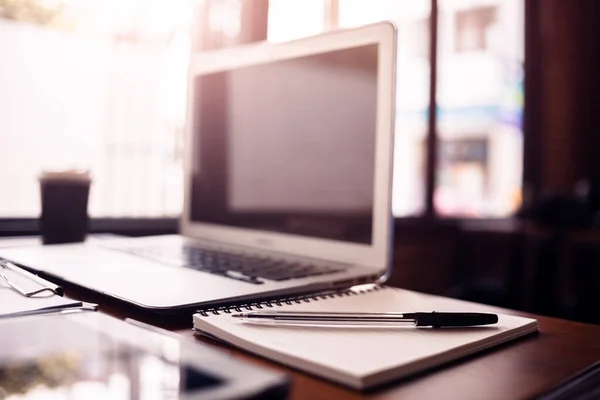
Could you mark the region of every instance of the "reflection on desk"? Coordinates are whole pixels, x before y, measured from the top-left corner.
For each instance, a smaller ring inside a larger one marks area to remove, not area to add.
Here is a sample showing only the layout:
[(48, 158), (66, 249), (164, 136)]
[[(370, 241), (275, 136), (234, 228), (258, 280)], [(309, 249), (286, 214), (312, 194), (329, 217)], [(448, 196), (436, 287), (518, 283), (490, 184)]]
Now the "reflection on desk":
[(281, 374), (271, 372), (233, 360), (222, 353), (198, 344), (193, 341), (151, 332), (102, 314), (90, 313), (74, 316), (35, 317), (7, 319), (0, 322), (3, 344), (0, 348), (0, 399), (48, 398), (81, 400), (98, 399), (176, 399), (182, 396), (189, 400), (244, 398), (252, 399), (267, 394), (274, 399), (285, 398), (288, 388), (286, 378)]

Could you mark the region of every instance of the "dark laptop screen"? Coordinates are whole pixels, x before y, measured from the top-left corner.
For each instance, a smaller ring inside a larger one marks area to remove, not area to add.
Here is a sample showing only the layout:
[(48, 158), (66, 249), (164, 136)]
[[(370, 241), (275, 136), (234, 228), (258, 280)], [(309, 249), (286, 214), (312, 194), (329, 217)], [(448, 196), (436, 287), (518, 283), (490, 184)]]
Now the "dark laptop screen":
[(236, 69), (197, 77), (195, 83), (193, 156), (192, 160), (191, 217), (192, 221), (360, 243), (372, 243), (378, 52), (377, 44)]

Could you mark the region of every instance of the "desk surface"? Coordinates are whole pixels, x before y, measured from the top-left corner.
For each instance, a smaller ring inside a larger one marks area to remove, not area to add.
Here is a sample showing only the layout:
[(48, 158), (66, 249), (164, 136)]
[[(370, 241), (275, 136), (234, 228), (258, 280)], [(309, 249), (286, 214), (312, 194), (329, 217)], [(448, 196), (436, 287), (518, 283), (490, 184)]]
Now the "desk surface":
[[(533, 316), (538, 319), (540, 332), (507, 344), (402, 381), (395, 382), (387, 386), (368, 393), (359, 393), (321, 379), (277, 364), (241, 351), (202, 339), (197, 339), (226, 350), (236, 357), (272, 369), (286, 372), (293, 377), (292, 399), (422, 399), (426, 398), (447, 399), (520, 399), (531, 398), (548, 392), (600, 359), (600, 326), (591, 325), (545, 317)], [(99, 303), (101, 311), (120, 318), (129, 317), (165, 327), (191, 338), (191, 318), (186, 318), (185, 322), (172, 325), (171, 321), (152, 319), (138, 315), (132, 310), (125, 311), (119, 304), (104, 301), (95, 295), (78, 291), (67, 291), (70, 296)], [(495, 309), (496, 311), (532, 317), (532, 315), (508, 310)]]
[[(551, 390), (567, 379), (600, 359), (600, 327), (541, 317), (539, 321), (541, 334), (534, 335), (435, 370), (404, 381), (396, 382), (373, 392), (362, 394), (276, 364), (236, 350), (228, 349), (234, 356), (273, 369), (290, 373), (293, 377), (293, 399), (361, 399), (365, 398), (382, 399), (447, 399), (519, 399), (535, 397)], [(192, 336), (191, 330), (187, 329), (179, 332), (184, 335)]]

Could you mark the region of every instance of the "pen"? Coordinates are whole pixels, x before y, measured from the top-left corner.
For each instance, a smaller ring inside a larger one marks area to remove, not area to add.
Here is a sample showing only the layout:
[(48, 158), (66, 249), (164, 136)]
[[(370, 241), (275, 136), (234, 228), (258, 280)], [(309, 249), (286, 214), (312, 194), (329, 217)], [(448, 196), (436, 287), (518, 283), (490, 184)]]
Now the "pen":
[(51, 307), (43, 309), (28, 310), (10, 314), (0, 315), (0, 319), (7, 318), (30, 316), (45, 315), (51, 314), (54, 315), (59, 315), (75, 313), (89, 311), (97, 311), (98, 307), (97, 304), (92, 303), (80, 302), (80, 304), (76, 306), (58, 307)]
[(268, 311), (253, 311), (235, 314), (231, 316), (247, 323), (275, 325), (312, 325), (335, 326), (395, 326), (405, 324), (420, 327), (431, 327), (435, 328), (477, 326), (493, 324), (498, 322), (497, 314), (481, 313), (443, 312), (389, 313), (353, 313), (331, 312), (290, 312)]

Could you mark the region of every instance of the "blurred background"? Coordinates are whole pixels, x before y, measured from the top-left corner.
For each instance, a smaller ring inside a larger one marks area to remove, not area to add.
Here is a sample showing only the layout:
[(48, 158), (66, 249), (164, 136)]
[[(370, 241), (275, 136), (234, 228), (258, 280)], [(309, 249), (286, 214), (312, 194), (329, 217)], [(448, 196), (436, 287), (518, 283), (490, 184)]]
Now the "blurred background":
[(40, 206), (37, 176), (42, 169), (82, 167), (93, 171), (90, 211), (95, 231), (138, 235), (175, 232), (183, 194), (182, 158), (187, 66), (191, 53), (258, 41), (280, 42), (388, 19), (398, 26), (397, 92), (393, 213), (396, 219), (393, 285), (575, 319), (600, 322), (600, 312), (593, 307), (600, 299), (600, 235), (596, 234), (600, 164), (596, 152), (600, 147), (600, 61), (600, 6), (593, 0), (75, 0), (0, 0), (0, 184), (4, 189), (0, 201), (0, 236), (36, 234)]

